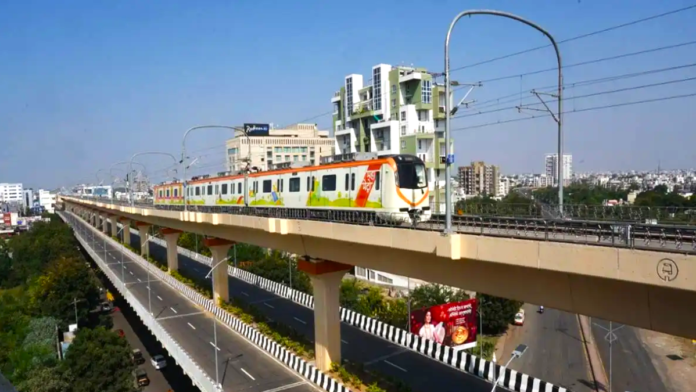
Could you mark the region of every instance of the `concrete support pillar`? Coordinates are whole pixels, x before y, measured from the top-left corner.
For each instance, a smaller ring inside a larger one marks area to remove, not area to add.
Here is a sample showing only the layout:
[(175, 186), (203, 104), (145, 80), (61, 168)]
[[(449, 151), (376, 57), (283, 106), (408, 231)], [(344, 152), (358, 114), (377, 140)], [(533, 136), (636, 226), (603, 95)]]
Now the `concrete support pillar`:
[(123, 226), (122, 237), (124, 245), (125, 244), (130, 246), (131, 244), (130, 235), (130, 231), (131, 227), (130, 226), (131, 222), (130, 220), (125, 218), (121, 218), (120, 221)]
[(141, 251), (141, 256), (145, 257), (149, 256), (149, 247), (150, 229), (152, 225), (145, 223), (141, 222), (137, 222), (136, 225), (138, 227), (140, 239)]
[(315, 337), (315, 355), (317, 368), (322, 371), (330, 371), (332, 363), (341, 363), (340, 305), (339, 300), (340, 284), (342, 279), (352, 266), (329, 261), (300, 259), (298, 263), (298, 269), (309, 274), (313, 285), (313, 292), (315, 300), (314, 313)]
[(101, 224), (101, 230), (104, 234), (108, 234), (108, 222), (107, 215), (103, 214), (101, 216), (100, 214)]
[(94, 227), (98, 227), (97, 218), (97, 216), (95, 212), (91, 212), (90, 220), (90, 224)]
[(212, 255), (212, 267), (216, 267), (212, 273), (213, 285), (213, 295), (214, 303), (218, 304), (222, 301), (229, 301), (229, 279), (227, 271), (227, 263), (219, 263), (226, 259), (230, 248), (233, 244), (232, 242), (225, 240), (214, 238), (207, 238), (203, 240), (205, 244), (211, 251)]
[(177, 244), (181, 231), (173, 229), (168, 228), (164, 228), (160, 231), (163, 235), (166, 242), (167, 252), (167, 258), (168, 272), (177, 271), (178, 269), (178, 248)]
[(113, 237), (117, 237), (118, 233), (118, 223), (119, 217), (116, 215), (112, 215), (110, 216), (111, 230), (111, 236)]

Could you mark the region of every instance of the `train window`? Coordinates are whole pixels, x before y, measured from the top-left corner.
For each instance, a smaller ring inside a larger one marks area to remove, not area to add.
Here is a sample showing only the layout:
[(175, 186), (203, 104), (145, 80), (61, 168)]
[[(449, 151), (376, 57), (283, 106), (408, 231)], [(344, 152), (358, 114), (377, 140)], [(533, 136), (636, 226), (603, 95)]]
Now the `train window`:
[(196, 186), (195, 189), (195, 196), (200, 196), (200, 192), (201, 190), (199, 186)]
[(308, 176), (307, 179), (306, 189), (308, 193), (310, 190), (310, 188), (311, 176)]
[(311, 191), (314, 192), (315, 190), (315, 178), (313, 175), (311, 178)]
[(322, 191), (335, 191), (336, 189), (336, 175), (326, 175), (322, 176)]
[(258, 181), (254, 181), (253, 189), (254, 193), (258, 193)]
[(212, 195), (213, 193), (213, 187), (212, 185), (208, 185), (207, 188), (207, 195)]
[(220, 185), (216, 184), (214, 189), (215, 189), (214, 193), (215, 195), (219, 195), (220, 194), (219, 190), (220, 192), (219, 186)]
[(166, 191), (166, 197), (169, 198), (170, 196), (170, 191), (168, 188)]
[(284, 192), (284, 179), (280, 179), (280, 192)]
[(272, 191), (272, 180), (264, 180), (262, 186), (263, 184), (263, 193), (271, 193)]
[(279, 179), (277, 179), (276, 184), (276, 190), (277, 192), (281, 192), (281, 180)]
[(349, 175), (347, 172), (345, 175), (345, 181), (344, 186), (346, 191), (350, 190), (349, 189)]
[(351, 190), (355, 190), (355, 173), (351, 173)]
[(163, 193), (161, 189), (158, 191), (159, 197), (160, 198), (164, 197), (163, 196)]
[(222, 184), (221, 189), (221, 193), (224, 195), (226, 195), (228, 190), (228, 184)]
[(299, 192), (300, 190), (300, 178), (291, 178), (289, 181), (289, 191), (292, 192)]
[(375, 189), (378, 190), (380, 189), (380, 173), (378, 170), (375, 174)]
[(178, 188), (174, 188), (173, 193), (173, 195), (175, 198), (178, 197)]
[(240, 183), (242, 182), (238, 183), (237, 194), (242, 194), (242, 183)]

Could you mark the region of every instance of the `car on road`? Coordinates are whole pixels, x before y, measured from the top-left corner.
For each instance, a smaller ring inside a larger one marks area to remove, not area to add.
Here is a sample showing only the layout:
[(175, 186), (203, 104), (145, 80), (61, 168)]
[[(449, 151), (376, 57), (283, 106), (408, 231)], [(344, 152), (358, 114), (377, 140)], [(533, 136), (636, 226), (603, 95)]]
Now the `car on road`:
[(152, 357), (151, 362), (153, 366), (155, 369), (160, 370), (166, 367), (166, 360), (164, 356), (159, 354)]
[(514, 318), (514, 324), (520, 326), (524, 325), (525, 317), (525, 313), (524, 309), (520, 309), (516, 314)]
[(143, 357), (142, 352), (138, 349), (133, 349), (132, 352), (132, 358), (133, 362), (137, 365), (143, 364), (145, 362), (145, 358)]
[(146, 371), (142, 369), (137, 369), (135, 372), (135, 376), (138, 387), (148, 386), (150, 383), (149, 377), (147, 375)]

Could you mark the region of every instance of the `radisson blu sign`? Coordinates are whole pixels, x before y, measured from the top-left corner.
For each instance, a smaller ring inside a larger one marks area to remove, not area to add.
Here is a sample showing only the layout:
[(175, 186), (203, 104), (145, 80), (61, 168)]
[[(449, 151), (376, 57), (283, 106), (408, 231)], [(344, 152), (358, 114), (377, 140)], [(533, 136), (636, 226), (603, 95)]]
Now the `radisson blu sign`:
[(262, 124), (248, 123), (244, 123), (244, 129), (245, 133), (249, 136), (269, 136), (269, 132), (270, 128), (269, 124)]

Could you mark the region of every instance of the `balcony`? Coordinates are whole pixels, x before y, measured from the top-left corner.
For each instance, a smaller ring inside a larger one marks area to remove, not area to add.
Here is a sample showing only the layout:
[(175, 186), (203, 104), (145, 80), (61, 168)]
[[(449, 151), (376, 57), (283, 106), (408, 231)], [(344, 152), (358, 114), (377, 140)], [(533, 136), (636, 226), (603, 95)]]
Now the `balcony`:
[(332, 103), (336, 103), (341, 101), (341, 96), (340, 91), (338, 91), (334, 93), (334, 95), (331, 100)]

